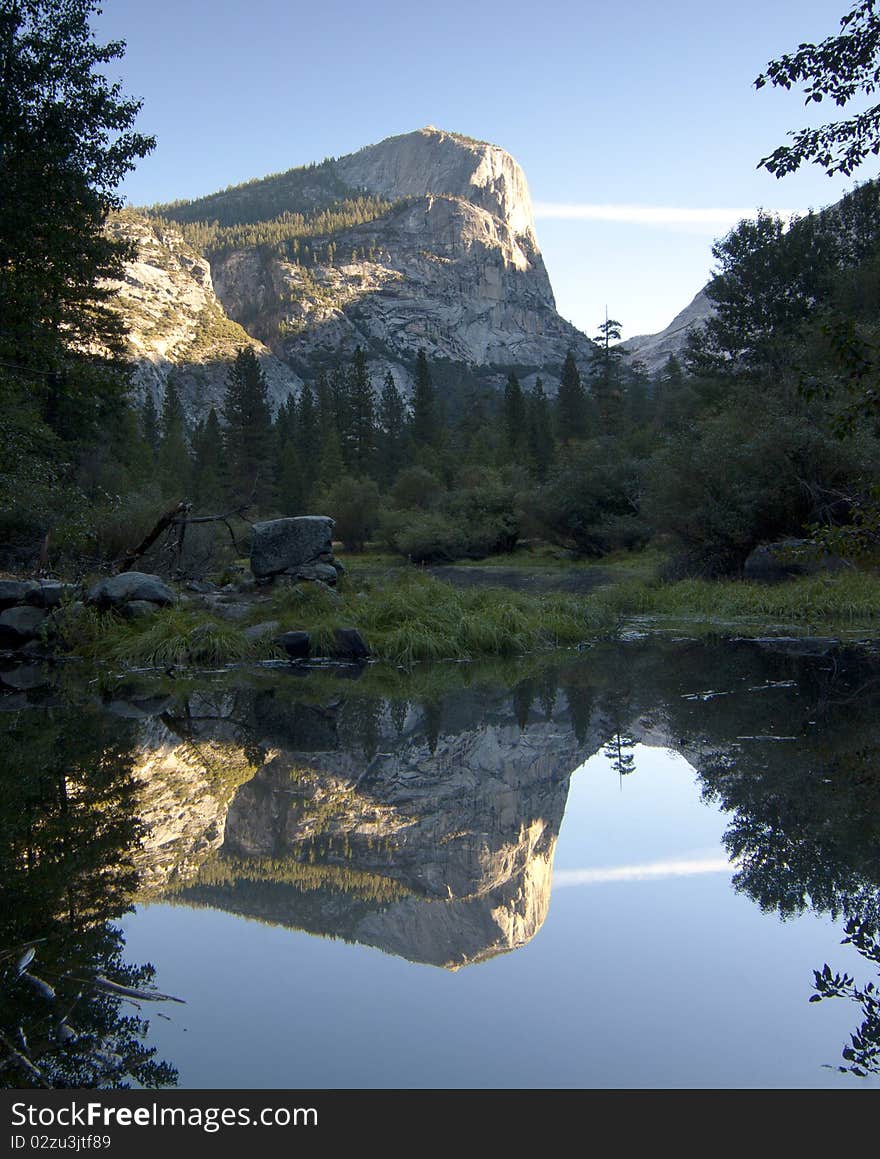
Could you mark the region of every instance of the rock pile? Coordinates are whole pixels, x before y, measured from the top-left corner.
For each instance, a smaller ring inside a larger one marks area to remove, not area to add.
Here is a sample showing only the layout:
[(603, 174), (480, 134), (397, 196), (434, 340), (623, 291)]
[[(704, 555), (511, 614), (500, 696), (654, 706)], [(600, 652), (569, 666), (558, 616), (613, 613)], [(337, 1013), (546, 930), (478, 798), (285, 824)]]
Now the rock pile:
[(18, 650), (39, 642), (44, 625), (54, 609), (58, 608), (66, 598), (74, 598), (77, 592), (76, 585), (62, 583), (50, 580), (6, 580), (0, 580), (0, 648)]

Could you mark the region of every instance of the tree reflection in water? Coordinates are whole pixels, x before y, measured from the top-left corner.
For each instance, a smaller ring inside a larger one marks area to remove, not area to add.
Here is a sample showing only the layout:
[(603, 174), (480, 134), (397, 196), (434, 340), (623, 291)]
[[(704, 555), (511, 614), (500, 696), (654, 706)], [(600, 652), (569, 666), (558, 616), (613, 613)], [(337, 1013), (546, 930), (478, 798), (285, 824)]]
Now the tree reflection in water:
[[(877, 713), (878, 683), (875, 659), (852, 653), (845, 664), (834, 662), (804, 666), (799, 681), (806, 692), (808, 713), (798, 726), (812, 740), (800, 747), (798, 761), (791, 761), (781, 745), (771, 746), (761, 759), (728, 752), (703, 762), (700, 769), (704, 798), (716, 802), (733, 816), (724, 837), (728, 853), (740, 866), (733, 879), (734, 887), (753, 899), (765, 913), (775, 911), (784, 919), (809, 911), (846, 919), (842, 944), (851, 944), (867, 960), (880, 965), (880, 947), (877, 939), (880, 916), (880, 732)], [(813, 1003), (829, 997), (847, 997), (862, 1006), (862, 1022), (841, 1054), (845, 1064), (836, 1068), (859, 1076), (880, 1072), (880, 1005), (876, 983), (859, 984), (851, 975), (834, 971), (827, 963), (814, 973)]]
[[(132, 857), (140, 838), (132, 765), (135, 748), (134, 727), (87, 702), (40, 710), (0, 713), (0, 747), (3, 753), (3, 793), (0, 808), (0, 1085), (11, 1087), (124, 1087), (132, 1082), (147, 1087), (174, 1086), (178, 1074), (172, 1065), (155, 1059), (155, 1049), (145, 1044), (149, 1023), (142, 1013), (142, 1002), (150, 997), (154, 967), (123, 962), (124, 938), (112, 921), (130, 910), (137, 879)], [(123, 996), (113, 984), (136, 991)]]

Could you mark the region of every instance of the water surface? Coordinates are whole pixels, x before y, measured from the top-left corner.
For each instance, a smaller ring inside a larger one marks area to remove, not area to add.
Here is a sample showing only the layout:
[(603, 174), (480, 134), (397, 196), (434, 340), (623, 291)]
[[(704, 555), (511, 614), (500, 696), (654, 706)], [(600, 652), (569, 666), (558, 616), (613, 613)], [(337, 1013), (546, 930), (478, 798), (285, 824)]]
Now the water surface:
[[(9, 692), (2, 715), (15, 813), (6, 820), (7, 946), (43, 936), (34, 962), (61, 997), (74, 971), (84, 992), (68, 1021), (80, 1034), (78, 1057), (46, 1044), (43, 1057), (62, 1082), (75, 1063), (94, 1083), (175, 1081), (189, 1087), (866, 1087), (878, 1083), (870, 1065), (878, 1025), (868, 1019), (856, 1052), (849, 1038), (866, 1018), (860, 1002), (846, 995), (813, 1003), (815, 970), (849, 971), (858, 987), (876, 977), (876, 964), (842, 940), (847, 919), (875, 929), (880, 885), (876, 659), (868, 649), (798, 641), (680, 642), (628, 641), (509, 667), (440, 666), (406, 676), (241, 671), (183, 685), (113, 685), (100, 697), (80, 686)], [(111, 1024), (114, 1002), (87, 989), (96, 975), (153, 986), (187, 1003), (140, 1003), (143, 1060)], [(3, 1023), (59, 1019), (59, 1009), (6, 970)], [(38, 846), (53, 834), (53, 859)]]

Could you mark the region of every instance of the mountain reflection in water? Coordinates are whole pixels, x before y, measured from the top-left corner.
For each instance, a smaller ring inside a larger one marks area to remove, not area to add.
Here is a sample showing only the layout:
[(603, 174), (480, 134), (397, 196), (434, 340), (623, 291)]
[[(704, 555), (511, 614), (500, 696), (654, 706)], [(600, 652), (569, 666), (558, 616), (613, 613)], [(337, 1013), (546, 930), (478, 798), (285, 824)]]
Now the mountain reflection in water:
[[(855, 943), (867, 960), (878, 919), (880, 808), (877, 699), (880, 661), (867, 650), (790, 642), (648, 642), (603, 644), (586, 653), (492, 669), (443, 665), (385, 688), (375, 669), (353, 683), (328, 674), (238, 673), (193, 687), (117, 688), (112, 699), (66, 708), (62, 692), (17, 693), (0, 720), (13, 747), (4, 775), (16, 789), (4, 804), (4, 913), (17, 915), (4, 929), (4, 945), (13, 949), (45, 937), (46, 977), (102, 975), (144, 986), (150, 970), (122, 964), (120, 936), (110, 923), (134, 901), (205, 907), (370, 946), (411, 961), (456, 970), (523, 946), (542, 928), (550, 904), (554, 856), (573, 772), (600, 749), (620, 785), (638, 773), (640, 744), (672, 748), (697, 771), (702, 799), (724, 813), (726, 856), (637, 858), (620, 865), (558, 869), (556, 886), (731, 873), (735, 890), (784, 919), (813, 909), (863, 932)], [(118, 1049), (107, 1049), (112, 1026), (92, 1033), (93, 1053), (126, 1060), (108, 1073), (72, 1071), (67, 1048), (55, 1042), (47, 1082), (173, 1082), (173, 1069), (133, 1050), (141, 1024)], [(29, 1081), (13, 1058), (16, 1019), (39, 1017), (41, 996), (24, 989), (6, 958), (3, 1021), (6, 1081)], [(862, 1006), (863, 1025), (842, 1061), (857, 1073), (874, 1069), (878, 1018), (858, 983), (825, 992), (846, 994)], [(114, 1002), (101, 996), (76, 1000), (112, 1015)], [(60, 742), (70, 717), (86, 740)], [(74, 939), (79, 956), (73, 969), (64, 955)]]

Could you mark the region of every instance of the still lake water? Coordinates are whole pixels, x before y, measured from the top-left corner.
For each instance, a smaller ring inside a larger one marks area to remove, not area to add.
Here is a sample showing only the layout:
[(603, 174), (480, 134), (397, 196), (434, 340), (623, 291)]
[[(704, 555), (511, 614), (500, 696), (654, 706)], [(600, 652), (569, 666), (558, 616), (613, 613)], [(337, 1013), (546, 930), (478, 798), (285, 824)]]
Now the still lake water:
[[(355, 682), (336, 673), (242, 672), (176, 688), (120, 685), (89, 701), (82, 689), (9, 691), (0, 719), (15, 770), (27, 781), (35, 736), (41, 736), (40, 791), (26, 797), (65, 848), (56, 876), (41, 870), (39, 823), (18, 834), (23, 803), (5, 827), (28, 865), (14, 874), (16, 922), (4, 932), (6, 944), (55, 939), (29, 966), (62, 993), (65, 975), (108, 977), (142, 986), (121, 964), (153, 963), (157, 988), (187, 1003), (141, 1003), (148, 1045), (177, 1072), (178, 1085), (197, 1088), (877, 1087), (876, 1072), (862, 1078), (836, 1069), (866, 1013), (851, 996), (812, 1002), (815, 970), (847, 971), (859, 986), (876, 978), (876, 964), (841, 941), (847, 918), (875, 927), (880, 899), (880, 662), (872, 650), (793, 641), (720, 642), (626, 641), (507, 667), (450, 666), (389, 680), (371, 669)], [(132, 1046), (85, 992), (69, 1023), (103, 1017), (98, 1054), (118, 1060), (95, 1081), (124, 1080)], [(39, 1021), (46, 998), (7, 979), (3, 1021)], [(47, 754), (51, 771), (66, 766), (63, 809), (45, 785)], [(866, 1059), (878, 1034), (876, 1015), (862, 1033)], [(64, 1079), (60, 1048), (46, 1046), (45, 1060)], [(115, 930), (112, 946), (98, 941), (94, 929)]]

